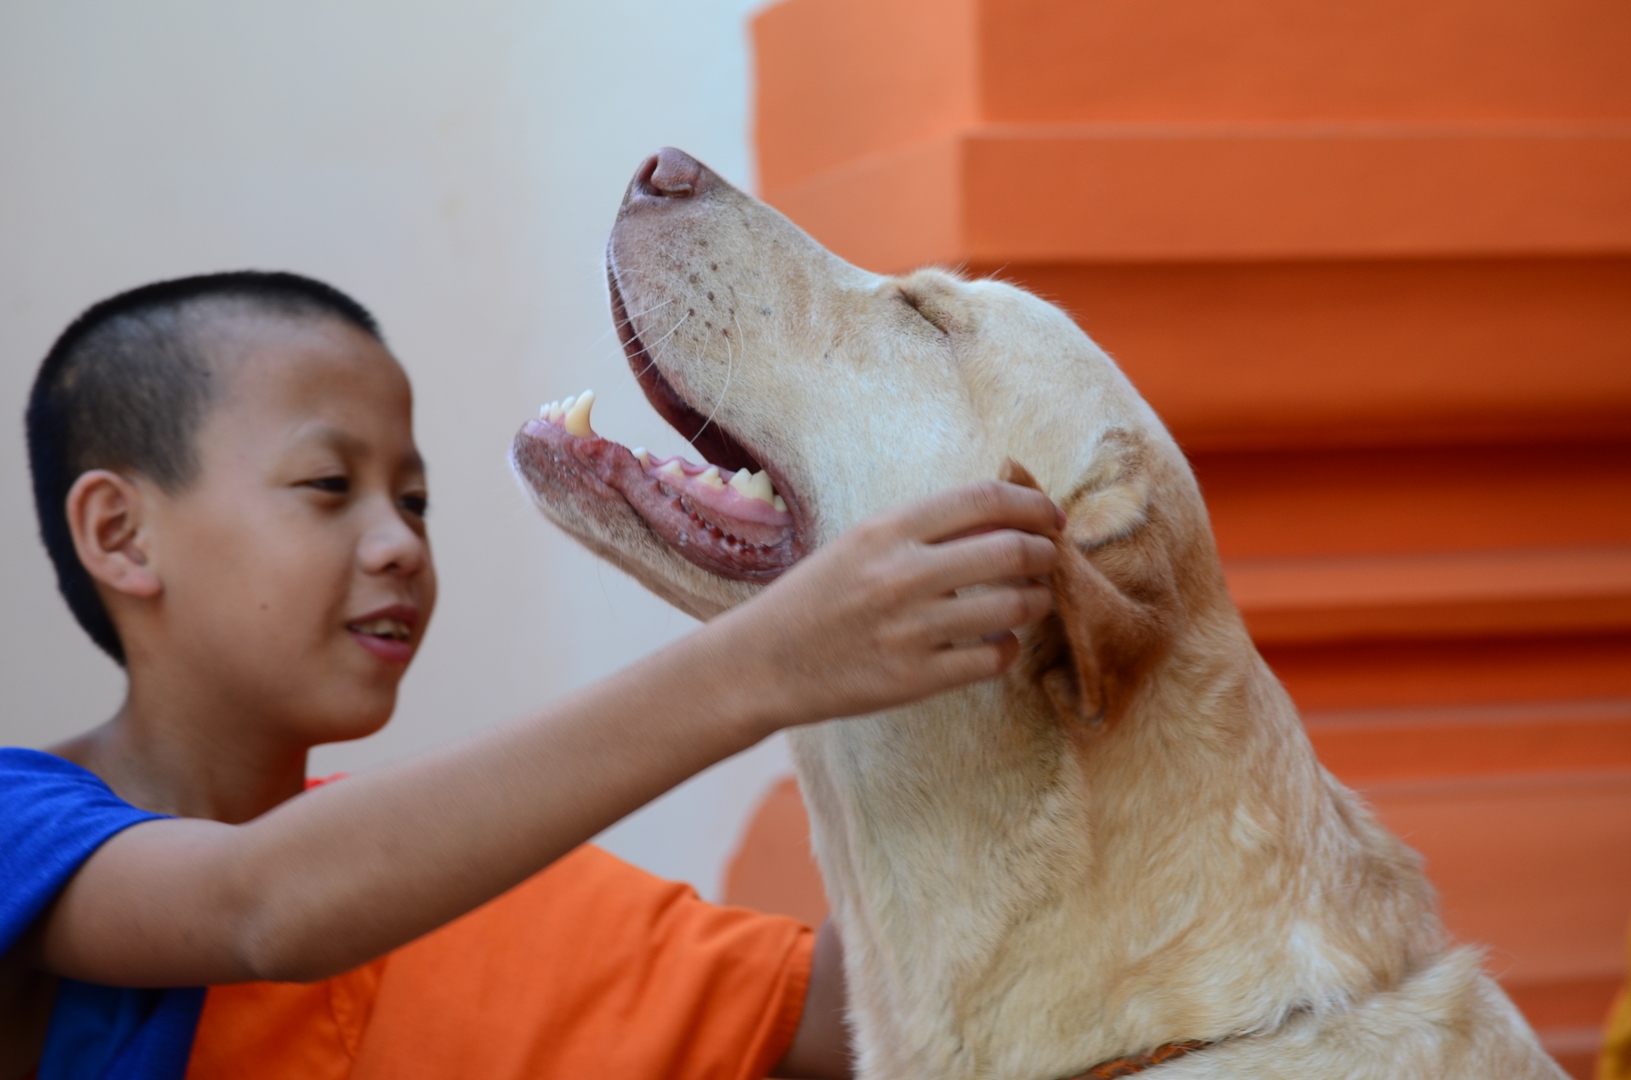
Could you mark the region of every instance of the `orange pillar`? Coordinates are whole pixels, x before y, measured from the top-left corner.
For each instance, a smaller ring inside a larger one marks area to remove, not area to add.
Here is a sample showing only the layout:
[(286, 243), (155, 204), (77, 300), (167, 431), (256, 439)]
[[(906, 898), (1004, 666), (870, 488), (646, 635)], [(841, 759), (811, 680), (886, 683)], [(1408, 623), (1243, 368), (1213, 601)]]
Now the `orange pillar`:
[[(1232, 588), (1261, 649), (1298, 699), (1323, 760), (1425, 854), (1453, 931), (1490, 947), (1492, 965), (1568, 1067), (1583, 1071), (1624, 962), (1622, 936), (1631, 905), (1631, 62), (1631, 8), (1621, 0), (1384, 0), (1358, 5), (1265, 0), (785, 0), (753, 19), (761, 194), (845, 258), (885, 273), (933, 262), (1006, 277), (1062, 304), (1122, 365), (1189, 452), (1208, 500)], [(803, 827), (783, 791), (732, 869), (733, 896), (772, 896), (773, 836)]]

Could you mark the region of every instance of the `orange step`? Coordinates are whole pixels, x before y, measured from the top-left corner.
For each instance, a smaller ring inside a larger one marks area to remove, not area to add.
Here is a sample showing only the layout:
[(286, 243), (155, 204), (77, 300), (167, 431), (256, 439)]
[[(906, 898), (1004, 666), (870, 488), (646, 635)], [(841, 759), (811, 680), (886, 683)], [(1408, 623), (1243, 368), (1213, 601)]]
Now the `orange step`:
[[(1631, 905), (1631, 286), (1631, 7), (1620, 0), (1385, 0), (1354, 6), (1284, 0), (785, 0), (753, 17), (761, 193), (843, 257), (886, 273), (933, 261), (1016, 282), (1063, 306), (1117, 361), (1185, 447), (1207, 500), (1230, 587), (1263, 654), (1298, 702), (1321, 758), (1425, 854), (1452, 931), (1490, 946), (1493, 965), (1561, 1063), (1587, 1077), (1610, 995), (1624, 973), (1623, 933)], [(822, 913), (796, 788), (774, 790), (731, 871), (730, 895)]]
[(982, 124), (848, 164), (794, 186), (767, 190), (772, 202), (833, 250), (866, 267), (895, 272), (925, 263), (1112, 263), (1494, 256), (1574, 256), (1622, 254), (1631, 248), (1631, 122), (1486, 124), (1280, 122), (1161, 123), (1117, 121), (1094, 124)]
[(1202, 489), (1221, 552), (1226, 559), (1268, 559), (1309, 555), (1386, 555), (1452, 551), (1485, 552), (1535, 549), (1631, 546), (1631, 444), (1599, 443), (1527, 444), (1515, 445), (1375, 446), (1341, 449), (1298, 448), (1296, 452), (1189, 453)]
[(1310, 711), (1304, 716), (1305, 727), (1321, 761), (1347, 784), (1380, 791), (1392, 785), (1535, 773), (1545, 777), (1631, 771), (1631, 699), (1532, 702), (1407, 708)]
[(1631, 275), (1631, 257), (1596, 258), (1231, 261), (1130, 264), (1032, 264), (1009, 260), (965, 263), (972, 275), (996, 274), (1062, 305), (1113, 356), (1188, 451), (1362, 446), (1431, 449), (1457, 443), (1490, 446), (1506, 441), (1539, 444), (1593, 440), (1631, 443)]
[(1222, 123), (1245, 121), (1434, 123), (1613, 122), (1631, 118), (1631, 83), (1623, 74), (1631, 49), (1631, 10), (1616, 0), (1380, 0), (1360, 5), (1311, 5), (1293, 0), (1100, 0), (1091, 4), (1059, 0), (796, 0), (767, 7), (751, 21), (756, 65), (756, 137), (763, 190), (773, 201), (784, 190), (842, 166), (981, 123), (1159, 122)]
[(1622, 547), (1369, 556), (1316, 556), (1225, 561), (1228, 586), (1254, 638), (1261, 644), (1482, 635), (1631, 630), (1631, 546)]

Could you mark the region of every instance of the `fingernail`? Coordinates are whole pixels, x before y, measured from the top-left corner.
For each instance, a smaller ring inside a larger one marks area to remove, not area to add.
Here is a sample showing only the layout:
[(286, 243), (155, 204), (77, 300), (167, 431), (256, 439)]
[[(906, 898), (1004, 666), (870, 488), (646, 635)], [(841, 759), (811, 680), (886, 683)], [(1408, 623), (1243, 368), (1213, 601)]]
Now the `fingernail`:
[(1056, 518), (1058, 527), (1062, 532), (1067, 524), (1067, 516), (1064, 510), (1055, 504)]

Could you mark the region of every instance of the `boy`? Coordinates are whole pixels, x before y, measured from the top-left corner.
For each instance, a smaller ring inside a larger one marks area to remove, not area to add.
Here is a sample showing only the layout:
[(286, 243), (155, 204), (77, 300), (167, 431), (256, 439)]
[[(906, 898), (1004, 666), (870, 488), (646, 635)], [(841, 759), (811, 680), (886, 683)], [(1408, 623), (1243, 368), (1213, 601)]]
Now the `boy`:
[[(41, 367), (26, 417), (37, 510), (63, 594), (81, 625), (128, 672), (128, 697), (111, 721), (49, 751), (0, 751), (0, 1077), (162, 1077), (267, 1074), (276, 1052), (290, 1075), (579, 1075), (598, 1052), (606, 1075), (843, 1075), (842, 977), (836, 941), (776, 919), (711, 907), (580, 844), (598, 831), (690, 775), (784, 727), (877, 710), (1002, 672), (1018, 650), (1010, 631), (1044, 615), (1059, 511), (1038, 493), (997, 483), (952, 492), (870, 520), (821, 550), (754, 599), (647, 659), (539, 714), (440, 752), (302, 793), (310, 746), (368, 735), (383, 725), (436, 600), (423, 465), (412, 443), (409, 384), (365, 310), (332, 288), (291, 274), (231, 273), (156, 284), (99, 303), (64, 332)], [(201, 986), (251, 983), (204, 996)]]

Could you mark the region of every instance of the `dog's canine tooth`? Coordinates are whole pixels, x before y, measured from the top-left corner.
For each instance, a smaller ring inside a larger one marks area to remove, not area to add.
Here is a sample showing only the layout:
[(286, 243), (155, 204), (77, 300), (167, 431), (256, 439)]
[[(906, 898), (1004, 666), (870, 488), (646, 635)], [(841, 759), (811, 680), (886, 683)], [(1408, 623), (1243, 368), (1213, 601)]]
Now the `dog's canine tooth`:
[(565, 409), (564, 426), (569, 433), (577, 437), (589, 437), (594, 435), (590, 420), (590, 416), (594, 400), (593, 390), (586, 390), (574, 399), (567, 399), (573, 403)]
[(633, 456), (638, 460), (643, 467), (650, 467), (650, 455), (648, 451), (645, 447), (635, 447), (632, 452)]
[(696, 478), (696, 482), (718, 489), (723, 489), (725, 485), (717, 466), (709, 465), (707, 469)]

